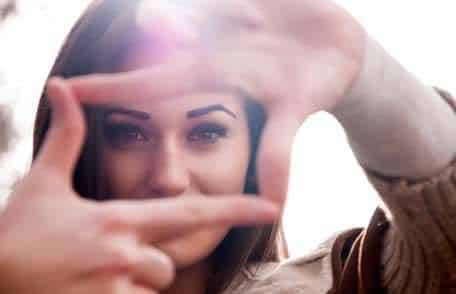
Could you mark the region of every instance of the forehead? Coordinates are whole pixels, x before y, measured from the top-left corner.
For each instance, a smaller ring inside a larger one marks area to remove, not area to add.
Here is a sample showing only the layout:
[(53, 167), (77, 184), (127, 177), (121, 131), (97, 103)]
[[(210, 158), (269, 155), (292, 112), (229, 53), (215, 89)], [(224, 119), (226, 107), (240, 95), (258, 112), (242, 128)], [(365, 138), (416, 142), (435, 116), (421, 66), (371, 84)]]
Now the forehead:
[[(245, 117), (244, 105), (239, 97), (229, 93), (209, 93), (193, 93), (178, 97), (164, 97), (161, 99), (145, 99), (147, 98), (136, 99), (133, 97), (130, 99), (110, 105), (115, 108), (131, 110), (149, 113), (154, 120), (170, 120), (171, 118), (188, 119), (194, 112), (203, 114), (216, 113), (222, 113), (227, 114), (232, 113), (236, 117), (241, 118)], [(152, 85), (145, 85), (145, 87), (150, 86), (152, 87)], [(213, 111), (203, 111), (208, 109)]]
[[(129, 108), (150, 113), (157, 117), (161, 115), (180, 114), (196, 109), (219, 104), (227, 108), (241, 117), (244, 116), (244, 104), (242, 98), (237, 94), (233, 92), (207, 92), (191, 93), (178, 97), (164, 97), (158, 100), (138, 99), (132, 98), (114, 105), (120, 107)], [(155, 46), (149, 46), (143, 45), (135, 48), (131, 48), (122, 62), (119, 68), (122, 72), (135, 70), (157, 66), (170, 59), (173, 54), (177, 53), (178, 50), (185, 50), (185, 48), (168, 48), (164, 45), (159, 48)], [(143, 87), (153, 87), (155, 81), (150, 81)], [(168, 83), (184, 83), (187, 81), (173, 80)]]

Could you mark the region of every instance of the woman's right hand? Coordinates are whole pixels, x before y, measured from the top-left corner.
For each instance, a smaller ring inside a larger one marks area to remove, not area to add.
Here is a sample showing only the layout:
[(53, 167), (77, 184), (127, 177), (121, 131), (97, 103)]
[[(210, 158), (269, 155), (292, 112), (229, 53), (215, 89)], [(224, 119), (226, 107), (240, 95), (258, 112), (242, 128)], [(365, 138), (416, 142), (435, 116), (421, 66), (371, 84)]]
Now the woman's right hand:
[(174, 276), (174, 266), (172, 260), (161, 251), (149, 245), (184, 235), (188, 231), (207, 227), (262, 223), (272, 221), (279, 214), (279, 209), (268, 201), (239, 195), (233, 195), (210, 198), (199, 196), (149, 200), (94, 202), (79, 197), (72, 188), (72, 176), (85, 136), (85, 124), (80, 106), (70, 88), (62, 80), (52, 79), (47, 86), (47, 94), (53, 109), (51, 126), (45, 143), (27, 176), (16, 185), (7, 207), (0, 216), (0, 293), (19, 294), (63, 293), (70, 294), (95, 293), (99, 294), (118, 293), (126, 294), (155, 293), (171, 284)]

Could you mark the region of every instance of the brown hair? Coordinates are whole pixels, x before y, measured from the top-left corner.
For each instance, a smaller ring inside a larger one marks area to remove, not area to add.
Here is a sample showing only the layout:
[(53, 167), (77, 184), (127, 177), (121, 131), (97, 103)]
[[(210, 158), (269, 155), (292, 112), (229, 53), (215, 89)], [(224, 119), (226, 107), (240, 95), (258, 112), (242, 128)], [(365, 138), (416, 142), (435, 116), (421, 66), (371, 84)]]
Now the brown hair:
[[(58, 76), (66, 78), (93, 73), (114, 73), (119, 66), (120, 61), (124, 59), (129, 49), (139, 45), (143, 42), (152, 42), (145, 38), (135, 24), (136, 11), (141, 0), (99, 0), (92, 3), (74, 26), (62, 48), (51, 71), (50, 76)], [(280, 223), (258, 227), (243, 227), (233, 228), (213, 253), (214, 269), (206, 293), (219, 293), (237, 281), (238, 273), (249, 264), (259, 264), (270, 261), (279, 261), (281, 257), (287, 257), (286, 247)], [(74, 189), (83, 197), (99, 200), (105, 200), (103, 178), (100, 159), (102, 141), (100, 108), (84, 106), (89, 131), (73, 177)], [(251, 157), (247, 174), (244, 192), (254, 194), (258, 192), (255, 177), (255, 162), (257, 147), (266, 118), (263, 107), (252, 99), (246, 98), (245, 106), (247, 111), (250, 134), (251, 150)], [(43, 92), (39, 103), (34, 132), (34, 147), (33, 154), (35, 158), (44, 140), (45, 136), (50, 124), (51, 110), (48, 102)]]

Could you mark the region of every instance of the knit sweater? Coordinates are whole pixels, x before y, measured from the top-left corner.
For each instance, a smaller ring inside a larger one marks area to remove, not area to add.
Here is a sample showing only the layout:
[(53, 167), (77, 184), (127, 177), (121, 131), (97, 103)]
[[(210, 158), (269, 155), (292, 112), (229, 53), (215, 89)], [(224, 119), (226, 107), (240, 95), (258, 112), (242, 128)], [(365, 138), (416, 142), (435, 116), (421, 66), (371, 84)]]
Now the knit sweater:
[[(314, 252), (307, 256), (277, 264), (271, 263), (251, 266), (242, 272), (242, 283), (234, 289), (228, 289), (225, 294), (257, 294), (261, 293), (300, 294), (311, 294), (412, 293), (417, 294), (456, 293), (456, 157), (442, 172), (428, 179), (419, 181), (380, 175), (363, 166), (363, 168), (370, 182), (378, 192), (386, 207), (376, 209), (367, 228), (356, 228), (339, 233), (324, 243)], [(450, 106), (456, 113), (456, 102), (450, 94), (440, 89), (435, 88)]]

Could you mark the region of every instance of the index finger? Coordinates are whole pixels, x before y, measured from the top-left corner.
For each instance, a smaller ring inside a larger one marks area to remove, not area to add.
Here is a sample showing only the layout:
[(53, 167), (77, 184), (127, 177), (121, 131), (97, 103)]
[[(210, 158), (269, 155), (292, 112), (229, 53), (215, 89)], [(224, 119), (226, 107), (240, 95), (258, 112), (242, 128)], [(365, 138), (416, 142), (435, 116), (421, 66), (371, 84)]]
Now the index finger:
[(46, 90), (47, 97), (51, 104), (52, 108), (51, 123), (49, 132), (34, 164), (34, 168), (52, 168), (58, 171), (64, 180), (71, 184), (72, 175), (83, 145), (86, 131), (82, 110), (73, 93), (64, 80), (57, 78), (51, 78), (48, 82)]
[(141, 202), (116, 201), (109, 204), (114, 215), (119, 218), (121, 223), (125, 223), (128, 228), (132, 228), (139, 233), (141, 239), (150, 242), (154, 242), (171, 238), (188, 232), (189, 231), (219, 225), (229, 226), (247, 224), (257, 224), (271, 222), (279, 215), (279, 207), (275, 204), (269, 201), (253, 196), (227, 195), (223, 196), (212, 197), (196, 196), (186, 196), (178, 198), (146, 200)]
[(73, 91), (80, 102), (88, 104), (100, 104), (120, 102), (126, 99), (160, 99), (173, 97), (197, 91), (209, 91), (218, 90), (222, 87), (217, 78), (218, 75), (214, 67), (200, 58), (192, 58), (188, 57), (173, 61), (173, 62), (135, 71), (112, 74), (95, 74), (68, 79), (67, 83), (72, 87)]

